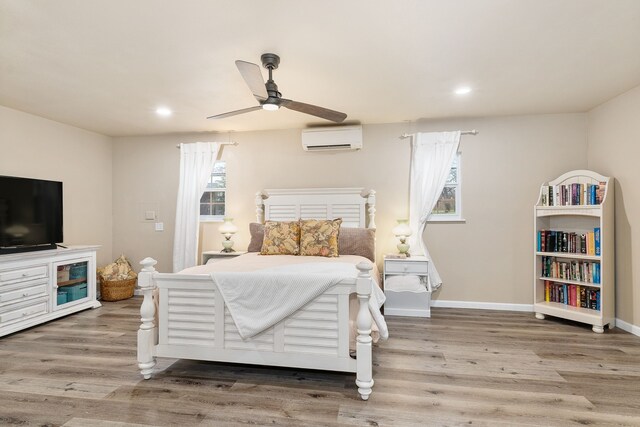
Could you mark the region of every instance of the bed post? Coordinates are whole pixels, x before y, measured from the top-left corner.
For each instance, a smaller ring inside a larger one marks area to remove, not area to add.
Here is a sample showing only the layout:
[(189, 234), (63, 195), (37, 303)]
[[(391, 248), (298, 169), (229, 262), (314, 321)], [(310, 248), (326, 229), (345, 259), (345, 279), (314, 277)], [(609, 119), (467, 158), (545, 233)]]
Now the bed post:
[(255, 196), (256, 214), (256, 222), (260, 224), (263, 224), (264, 204), (263, 197), (263, 193), (260, 191), (258, 191)]
[(376, 192), (375, 190), (371, 190), (368, 195), (367, 198), (369, 220), (368, 228), (376, 229), (375, 219), (376, 207), (375, 209), (376, 199)]
[(371, 335), (372, 319), (369, 307), (369, 301), (372, 288), (372, 279), (370, 273), (373, 267), (369, 262), (361, 262), (356, 266), (359, 271), (356, 284), (357, 297), (359, 301), (359, 306), (357, 318), (356, 361), (357, 366), (356, 383), (360, 395), (363, 400), (368, 400), (371, 393), (374, 382), (372, 378), (372, 339)]
[(151, 258), (146, 258), (139, 263), (144, 266), (138, 277), (138, 283), (144, 298), (140, 309), (141, 321), (142, 322), (138, 331), (138, 345), (137, 349), (138, 357), (138, 365), (145, 380), (149, 379), (156, 363), (153, 353), (153, 348), (156, 343), (157, 328), (154, 324), (156, 308), (153, 299), (153, 292), (155, 288), (155, 284), (153, 278), (155, 272), (154, 265), (158, 262)]

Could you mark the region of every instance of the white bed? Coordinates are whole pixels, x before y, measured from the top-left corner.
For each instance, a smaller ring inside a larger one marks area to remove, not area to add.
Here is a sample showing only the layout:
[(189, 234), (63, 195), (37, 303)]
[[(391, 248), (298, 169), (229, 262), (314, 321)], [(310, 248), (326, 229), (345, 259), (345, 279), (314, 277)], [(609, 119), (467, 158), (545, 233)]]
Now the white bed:
[[(373, 285), (372, 273), (373, 266), (369, 261), (357, 263), (357, 277), (346, 277), (338, 281), (313, 300), (263, 332), (249, 339), (242, 339), (218, 288), (209, 274), (158, 273), (153, 267), (156, 263), (151, 257), (140, 262), (143, 266), (138, 282), (144, 298), (141, 308), (142, 323), (138, 332), (138, 360), (142, 375), (147, 379), (151, 377), (156, 357), (166, 357), (326, 370), (356, 373), (356, 383), (361, 399), (367, 400), (372, 390), (372, 317), (369, 305)], [(257, 222), (264, 220), (329, 219), (339, 217), (343, 219), (342, 227), (375, 228), (375, 191), (365, 193), (359, 188), (340, 189), (265, 190), (256, 195)], [(349, 350), (349, 295), (357, 293), (357, 315), (356, 358), (351, 358)], [(159, 295), (158, 312), (154, 300), (153, 294)]]

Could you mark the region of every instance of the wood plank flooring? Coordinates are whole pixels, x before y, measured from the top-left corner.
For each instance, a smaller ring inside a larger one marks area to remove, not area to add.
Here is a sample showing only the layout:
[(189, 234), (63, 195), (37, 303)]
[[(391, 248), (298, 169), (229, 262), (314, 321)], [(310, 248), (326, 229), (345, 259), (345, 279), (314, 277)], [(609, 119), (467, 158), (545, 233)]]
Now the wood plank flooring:
[(640, 426), (640, 338), (615, 328), (602, 335), (594, 334), (588, 326), (556, 319), (536, 320), (532, 313), (432, 308), (432, 319), (387, 317), (391, 338), (374, 349), (374, 391), (368, 403), (359, 400), (352, 374), (259, 367), (159, 358), (157, 370), (150, 381), (141, 380), (136, 364), (136, 337), (141, 299), (135, 298), (82, 312), (0, 339), (0, 425), (88, 427), (135, 426), (324, 425), (408, 426), (412, 425), (455, 426), (462, 425), (507, 426), (522, 425), (569, 426), (577, 425)]

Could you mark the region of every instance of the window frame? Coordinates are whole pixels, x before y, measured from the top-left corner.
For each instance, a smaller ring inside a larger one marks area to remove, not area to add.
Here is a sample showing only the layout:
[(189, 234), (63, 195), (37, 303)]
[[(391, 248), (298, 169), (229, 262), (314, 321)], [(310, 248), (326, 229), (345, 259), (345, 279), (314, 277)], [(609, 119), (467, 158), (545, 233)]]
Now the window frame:
[(443, 214), (431, 213), (427, 222), (465, 222), (462, 212), (463, 205), (462, 200), (462, 172), (463, 168), (462, 163), (462, 152), (458, 151), (456, 154), (457, 166), (457, 184), (445, 184), (445, 187), (455, 187), (455, 199), (456, 214)]
[[(212, 169), (210, 176), (210, 181), (213, 176), (220, 176), (224, 177), (225, 187), (223, 188), (206, 188), (201, 197), (206, 193), (220, 192), (224, 193), (224, 203), (216, 203), (218, 204), (222, 204), (225, 212), (221, 215), (199, 215), (199, 222), (223, 222), (224, 218), (226, 215), (227, 191), (227, 166), (226, 161), (222, 160), (217, 160), (214, 164), (214, 166), (221, 163), (224, 164), (224, 174), (216, 174)], [(213, 205), (214, 203), (210, 203)]]

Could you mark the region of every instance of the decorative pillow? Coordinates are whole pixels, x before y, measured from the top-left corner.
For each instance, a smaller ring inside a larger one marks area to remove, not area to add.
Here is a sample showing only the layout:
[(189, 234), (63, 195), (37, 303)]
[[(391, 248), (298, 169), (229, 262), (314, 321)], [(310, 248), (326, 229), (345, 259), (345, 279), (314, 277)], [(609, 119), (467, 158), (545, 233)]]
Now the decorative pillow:
[(366, 258), (375, 263), (375, 229), (361, 228), (351, 228), (343, 227), (339, 233), (338, 244), (338, 250), (340, 255), (358, 255)]
[(264, 226), (264, 237), (260, 253), (262, 255), (298, 255), (300, 252), (300, 225), (298, 221), (286, 222), (267, 221)]
[(264, 237), (264, 225), (257, 223), (250, 223), (249, 226), (251, 239), (249, 245), (247, 249), (248, 252), (260, 252), (262, 248)]
[(300, 220), (300, 255), (307, 256), (313, 256), (336, 257), (339, 255), (338, 246), (338, 238), (342, 219), (336, 219), (332, 220)]

